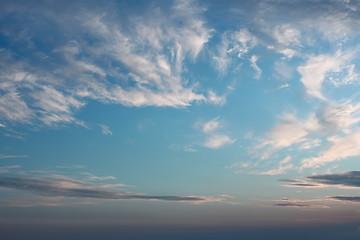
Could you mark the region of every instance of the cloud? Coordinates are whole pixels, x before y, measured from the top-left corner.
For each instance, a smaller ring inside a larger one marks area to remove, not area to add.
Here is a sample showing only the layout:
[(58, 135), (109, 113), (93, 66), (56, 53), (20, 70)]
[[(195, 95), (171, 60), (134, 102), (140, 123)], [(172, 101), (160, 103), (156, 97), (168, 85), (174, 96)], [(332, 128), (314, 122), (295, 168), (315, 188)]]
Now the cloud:
[(307, 136), (318, 129), (319, 127), (318, 121), (315, 115), (310, 115), (305, 121), (301, 121), (296, 118), (294, 114), (285, 114), (280, 117), (279, 122), (271, 131), (267, 133), (268, 139), (267, 137), (259, 147), (263, 147), (269, 145), (276, 149), (285, 148), (283, 147), (288, 147), (296, 143), (304, 142)]
[(341, 174), (335, 174), (317, 175), (308, 177), (306, 178), (310, 179), (315, 182), (328, 185), (338, 185), (354, 187), (360, 187), (360, 171), (352, 171)]
[(323, 106), (317, 113), (317, 117), (321, 125), (322, 131), (329, 135), (337, 133), (339, 131), (346, 133), (350, 132), (350, 128), (360, 122), (360, 103), (354, 103), (350, 101), (345, 102), (340, 104), (332, 103), (328, 103)]
[[(227, 200), (232, 197), (223, 195), (216, 197), (195, 196), (175, 195), (151, 195), (136, 193), (114, 191), (109, 189), (117, 186), (117, 184), (97, 184), (81, 181), (60, 175), (51, 175), (49, 176), (38, 177), (32, 176), (0, 176), (0, 187), (25, 191), (35, 194), (50, 197), (62, 197), (78, 199), (91, 199), (114, 200), (146, 200), (159, 201), (182, 202), (198, 203), (213, 202), (219, 202)], [(122, 183), (120, 186), (123, 187)]]
[(207, 102), (212, 103), (212, 104), (221, 106), (225, 104), (227, 100), (226, 99), (227, 95), (229, 91), (221, 96), (215, 95), (217, 94), (210, 90), (208, 92)]
[(208, 148), (217, 149), (222, 147), (226, 145), (230, 145), (236, 142), (236, 139), (233, 139), (228, 136), (224, 134), (219, 133), (219, 129), (223, 127), (223, 124), (220, 118), (221, 117), (216, 117), (216, 118), (201, 124), (201, 129), (204, 134), (206, 134), (207, 140), (202, 145)]
[(109, 127), (103, 124), (100, 124), (101, 129), (103, 134), (106, 135), (112, 135), (112, 133)]
[(253, 35), (250, 32), (247, 28), (244, 28), (239, 31), (233, 33), (232, 36), (234, 42), (232, 46), (233, 47), (228, 50), (228, 53), (233, 53), (235, 54), (240, 58), (245, 54), (252, 48), (258, 44), (258, 39)]
[(213, 134), (215, 135), (211, 135), (204, 144), (204, 146), (209, 148), (216, 149), (220, 148), (226, 145), (230, 145), (236, 142), (236, 140), (235, 139), (231, 139), (229, 136), (225, 135), (221, 135)]
[(0, 159), (4, 159), (15, 158), (25, 158), (29, 156), (26, 155), (0, 155)]
[(303, 204), (291, 202), (287, 202), (289, 203), (280, 203), (274, 205), (276, 206), (283, 207), (287, 207), (304, 208), (329, 208), (328, 206), (324, 205), (308, 204)]
[[(171, 6), (153, 7), (138, 15), (129, 15), (130, 11), (114, 13), (108, 6), (97, 6), (90, 10), (86, 8), (79, 9), (75, 7), (61, 8), (57, 12), (51, 11), (52, 4), (45, 5), (40, 8), (28, 8), (14, 4), (3, 10), (14, 16), (14, 22), (5, 29), (8, 33), (5, 37), (14, 44), (0, 51), (1, 75), (0, 119), (5, 122), (36, 124), (40, 123), (50, 126), (73, 123), (84, 125), (82, 121), (77, 120), (74, 116), (79, 109), (84, 107), (90, 99), (110, 104), (121, 104), (127, 106), (165, 106), (177, 108), (186, 107), (195, 102), (204, 102), (214, 104), (224, 104), (226, 99), (209, 90), (199, 91), (197, 82), (186, 77), (186, 65), (195, 62), (202, 49), (211, 37), (212, 29), (208, 28), (202, 16), (206, 9), (195, 2), (187, 1), (176, 1)], [(44, 39), (37, 27), (40, 21), (48, 23), (43, 26), (54, 38)], [(20, 22), (24, 23), (21, 28), (26, 35), (19, 34), (16, 25)], [(20, 61), (15, 56), (23, 56)]]
[(275, 206), (286, 207), (307, 207), (311, 205), (308, 205), (293, 203), (277, 203), (279, 204), (275, 204)]
[(287, 113), (280, 115), (278, 122), (271, 130), (267, 132), (265, 137), (261, 139), (260, 143), (250, 151), (258, 154), (260, 150), (262, 160), (268, 158), (275, 152), (280, 150), (297, 144), (300, 150), (309, 150), (324, 145), (327, 141), (328, 145), (327, 148), (323, 148), (317, 155), (301, 160), (300, 168), (318, 167), (330, 162), (336, 161), (360, 155), (360, 148), (358, 147), (359, 133), (356, 127), (360, 121), (360, 104), (350, 100), (342, 103), (329, 102), (323, 102), (314, 113), (310, 113), (307, 118), (301, 119), (292, 113)]
[(286, 171), (294, 168), (294, 166), (293, 164), (289, 164), (291, 160), (291, 156), (287, 156), (287, 157), (280, 161), (278, 165), (278, 168), (265, 171), (261, 172), (257, 173), (259, 174), (264, 175), (277, 175), (284, 174)]
[[(82, 174), (87, 176), (85, 180), (99, 181), (108, 180), (116, 180), (116, 178), (112, 176), (104, 176), (102, 177), (96, 176), (90, 173), (86, 172)], [(127, 185), (123, 185), (121, 186), (125, 186)]]
[(224, 73), (228, 68), (231, 64), (234, 56), (241, 59), (254, 47), (258, 44), (258, 40), (247, 28), (243, 28), (238, 31), (229, 31), (224, 33), (221, 38), (221, 42), (217, 48), (217, 54), (213, 58), (215, 62), (216, 67), (220, 72)]
[(354, 188), (360, 188), (360, 171), (351, 171), (341, 174), (329, 174), (309, 176), (310, 177), (295, 179), (281, 179), (279, 180), (285, 182), (289, 183), (285, 186), (291, 187), (295, 187), (316, 188), (320, 188), (332, 186), (336, 186), (340, 188), (345, 188), (349, 187)]
[(307, 93), (312, 96), (323, 100), (327, 100), (322, 94), (322, 83), (326, 80), (327, 74), (335, 72), (341, 72), (347, 63), (353, 58), (353, 54), (339, 50), (333, 55), (323, 54), (315, 56), (310, 56), (305, 64), (305, 65), (298, 67), (297, 69), (301, 75), (301, 81), (304, 85)]
[[(293, 72), (294, 72), (293, 68), (289, 66), (286, 62), (282, 61), (278, 61), (274, 63), (274, 69), (275, 73), (274, 74), (276, 78), (282, 81), (286, 81), (291, 80), (291, 79), (293, 76)], [(284, 83), (283, 85), (285, 85)]]
[(285, 182), (288, 183), (284, 186), (289, 187), (293, 187), (310, 188), (321, 188), (325, 186), (324, 184), (320, 184), (309, 181), (311, 180), (303, 179), (280, 179), (279, 181)]
[(297, 46), (301, 45), (300, 40), (301, 34), (299, 30), (291, 27), (290, 25), (286, 24), (285, 25), (277, 26), (274, 31), (274, 37), (278, 42), (279, 43), (283, 45), (288, 46), (294, 45)]
[(327, 198), (341, 201), (349, 202), (353, 202), (357, 203), (360, 202), (360, 197), (358, 196), (331, 196)]
[(354, 157), (360, 155), (360, 132), (358, 131), (349, 134), (343, 137), (333, 137), (328, 139), (331, 143), (329, 147), (318, 154), (318, 156), (314, 157), (307, 158), (301, 161), (301, 168), (314, 168), (319, 167), (331, 162), (337, 161), (351, 157)]
[(288, 58), (291, 58), (299, 53), (295, 49), (301, 47), (300, 39), (301, 37), (301, 32), (297, 29), (292, 27), (288, 24), (277, 26), (276, 26), (272, 36), (277, 40), (277, 45), (275, 48), (276, 50), (284, 55)]
[(17, 169), (21, 167), (18, 165), (11, 165), (9, 166), (4, 166), (0, 167), (0, 173), (7, 173), (12, 169)]
[(219, 117), (216, 118), (207, 122), (203, 124), (202, 131), (205, 133), (210, 133), (214, 131), (220, 127)]
[(321, 146), (322, 141), (320, 140), (322, 139), (312, 139), (314, 140), (310, 140), (303, 143), (300, 147), (301, 150), (306, 150), (314, 148)]
[(258, 66), (257, 63), (258, 57), (254, 55), (250, 58), (250, 61), (251, 65), (256, 72), (255, 78), (258, 79), (261, 77), (262, 71)]
[(291, 87), (290, 86), (290, 84), (284, 84), (282, 85), (281, 85), (277, 88), (279, 89), (283, 89)]

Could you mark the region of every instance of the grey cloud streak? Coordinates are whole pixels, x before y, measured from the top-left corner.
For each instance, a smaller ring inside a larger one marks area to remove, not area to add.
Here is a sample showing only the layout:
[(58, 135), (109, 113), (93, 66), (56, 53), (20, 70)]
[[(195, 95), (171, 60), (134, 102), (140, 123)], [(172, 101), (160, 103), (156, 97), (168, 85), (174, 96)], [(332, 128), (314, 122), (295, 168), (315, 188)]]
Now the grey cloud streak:
[(322, 187), (331, 185), (335, 185), (351, 187), (360, 187), (360, 171), (350, 171), (345, 173), (339, 174), (329, 174), (309, 176), (309, 177), (297, 179), (281, 179), (278, 181), (286, 182), (289, 184), (286, 186), (297, 187)]
[(343, 201), (355, 202), (359, 202), (360, 204), (360, 196), (330, 196), (329, 198), (331, 199)]
[(275, 206), (286, 207), (308, 207), (311, 205), (307, 205), (295, 203), (277, 203), (279, 204), (275, 204)]
[(21, 177), (5, 176), (0, 178), (0, 187), (21, 190), (47, 196), (58, 197), (84, 198), (110, 200), (153, 200), (179, 202), (195, 202), (199, 203), (206, 202), (215, 202), (227, 199), (225, 196), (215, 197), (194, 196), (158, 195), (150, 195), (135, 193), (121, 192), (99, 189), (95, 187), (98, 185), (88, 185), (84, 182), (69, 179), (69, 180), (58, 181), (58, 179), (40, 179), (33, 177)]
[(355, 187), (360, 187), (360, 171), (351, 171), (341, 174), (333, 174), (319, 175), (307, 177), (307, 178), (319, 183), (331, 185), (341, 185)]

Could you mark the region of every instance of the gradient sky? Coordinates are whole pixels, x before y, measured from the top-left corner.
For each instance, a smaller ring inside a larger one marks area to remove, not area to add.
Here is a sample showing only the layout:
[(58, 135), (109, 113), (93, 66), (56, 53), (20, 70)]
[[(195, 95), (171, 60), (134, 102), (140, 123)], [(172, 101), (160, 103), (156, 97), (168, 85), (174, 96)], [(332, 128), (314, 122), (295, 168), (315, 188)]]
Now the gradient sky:
[(285, 227), (349, 226), (354, 235), (360, 235), (360, 167), (360, 69), (360, 3), (352, 0), (306, 1), (267, 0), (263, 1), (67, 1), (11, 1), (1, 0), (0, 16), (0, 225), (8, 226), (39, 224), (120, 227), (226, 227), (246, 229)]

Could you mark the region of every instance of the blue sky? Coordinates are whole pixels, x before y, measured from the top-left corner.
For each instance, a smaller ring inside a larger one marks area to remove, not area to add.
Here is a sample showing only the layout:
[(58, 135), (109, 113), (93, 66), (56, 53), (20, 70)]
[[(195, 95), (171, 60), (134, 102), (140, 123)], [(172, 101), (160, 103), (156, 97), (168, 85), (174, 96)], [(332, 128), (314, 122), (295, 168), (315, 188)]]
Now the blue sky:
[(30, 224), (35, 219), (38, 224), (91, 224), (99, 226), (163, 226), (265, 228), (292, 226), (353, 226), (355, 233), (359, 225), (360, 179), (359, 165), (360, 145), (359, 49), (360, 3), (350, 0), (316, 1), (180, 1), (1, 1), (0, 22), (0, 202), (2, 225)]

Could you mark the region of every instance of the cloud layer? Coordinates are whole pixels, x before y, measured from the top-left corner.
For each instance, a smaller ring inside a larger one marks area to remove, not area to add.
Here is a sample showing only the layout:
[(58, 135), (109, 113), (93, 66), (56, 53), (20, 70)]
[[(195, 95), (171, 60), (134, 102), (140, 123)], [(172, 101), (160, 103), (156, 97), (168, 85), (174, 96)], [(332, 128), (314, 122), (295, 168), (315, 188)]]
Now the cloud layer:
[[(9, 47), (0, 49), (1, 75), (0, 120), (30, 124), (42, 123), (50, 126), (65, 123), (84, 124), (73, 115), (88, 103), (88, 99), (130, 106), (153, 106), (186, 107), (197, 101), (219, 104), (219, 98), (212, 90), (208, 97), (208, 91), (199, 91), (196, 81), (187, 78), (184, 74), (186, 64), (194, 62), (211, 36), (211, 29), (207, 27), (202, 16), (205, 9), (189, 1), (175, 1), (173, 5), (146, 10), (142, 15), (130, 15), (125, 12), (111, 15), (112, 10), (97, 5), (94, 10), (79, 8), (77, 4), (66, 4), (56, 12), (51, 11), (52, 4), (48, 4), (36, 9), (7, 4), (2, 11), (3, 18), (12, 15), (13, 24), (4, 26), (2, 34), (6, 41), (13, 42)], [(21, 34), (16, 27), (18, 23), (23, 23)], [(55, 38), (42, 36), (44, 31)], [(16, 59), (18, 55), (23, 55), (22, 59)], [(37, 16), (36, 20), (31, 18)]]
[[(184, 202), (197, 203), (214, 202), (218, 202), (231, 198), (224, 195), (216, 197), (194, 196), (158, 195), (151, 195), (136, 193), (115, 191), (109, 189), (117, 187), (126, 187), (126, 185), (120, 184), (102, 184), (90, 183), (74, 179), (59, 175), (50, 175), (48, 176), (39, 177), (29, 176), (0, 176), (0, 187), (25, 191), (40, 195), (54, 197), (66, 197), (80, 199), (91, 199), (114, 200), (148, 200), (161, 201)], [(100, 180), (97, 177), (96, 180)]]

